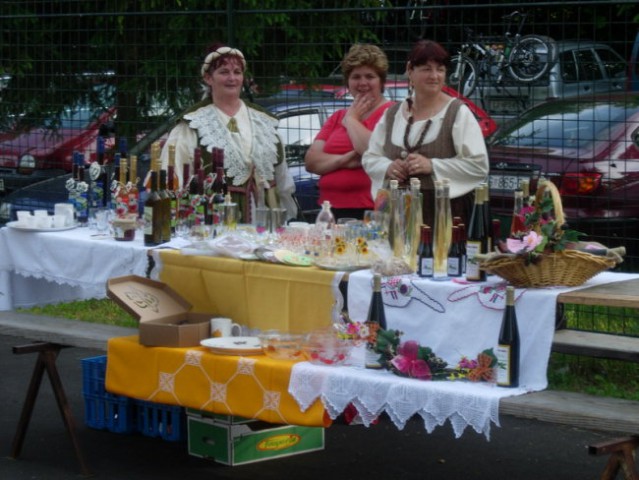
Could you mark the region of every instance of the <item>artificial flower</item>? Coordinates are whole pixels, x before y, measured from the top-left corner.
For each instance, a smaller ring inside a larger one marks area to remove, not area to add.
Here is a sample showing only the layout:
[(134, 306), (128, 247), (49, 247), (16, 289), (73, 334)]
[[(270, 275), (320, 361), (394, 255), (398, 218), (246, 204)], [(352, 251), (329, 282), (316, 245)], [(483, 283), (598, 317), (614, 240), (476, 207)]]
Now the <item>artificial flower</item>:
[(544, 240), (543, 236), (534, 231), (530, 231), (522, 238), (509, 238), (506, 240), (506, 244), (509, 251), (513, 253), (521, 253), (534, 251)]
[(398, 372), (407, 376), (426, 380), (430, 380), (432, 376), (428, 363), (423, 359), (419, 358), (419, 344), (414, 341), (407, 341), (399, 346), (397, 355), (389, 362), (396, 368)]

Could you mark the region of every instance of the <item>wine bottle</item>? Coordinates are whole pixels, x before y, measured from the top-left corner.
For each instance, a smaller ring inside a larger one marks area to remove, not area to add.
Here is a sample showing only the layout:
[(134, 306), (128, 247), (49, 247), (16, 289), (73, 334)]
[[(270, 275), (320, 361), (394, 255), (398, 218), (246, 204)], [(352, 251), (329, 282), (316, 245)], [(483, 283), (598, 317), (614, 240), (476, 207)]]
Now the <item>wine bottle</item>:
[(433, 273), (433, 260), (432, 237), (432, 231), (430, 226), (422, 224), (420, 232), (420, 243), (417, 256), (417, 275), (423, 278), (432, 277)]
[(530, 182), (527, 180), (522, 180), (519, 185), (522, 192), (523, 200), (522, 206), (527, 207), (531, 205), (532, 204), (530, 194)]
[(375, 273), (373, 277), (373, 288), (370, 306), (369, 307), (366, 323), (369, 324), (377, 324), (379, 328), (385, 330), (387, 327), (381, 288), (381, 274)]
[(501, 235), (501, 220), (497, 218), (493, 218), (491, 222), (492, 251), (501, 250), (503, 242)]
[(482, 197), (481, 187), (475, 187), (475, 195), (474, 204), (467, 233), (466, 248), (466, 272), (465, 279), (471, 281), (486, 281), (486, 271), (479, 269), (479, 264), (473, 261), (475, 255), (487, 253), (487, 232), (485, 231), (484, 212), (482, 205), (483, 195)]
[[(171, 207), (170, 202), (170, 196), (167, 187), (167, 171), (164, 169), (159, 169), (159, 186), (158, 193), (160, 198), (161, 216), (161, 230), (162, 242), (167, 242), (171, 240), (171, 215), (170, 211)], [(158, 161), (158, 167), (161, 165)]]
[(183, 165), (182, 178), (182, 187), (180, 191), (178, 206), (178, 221), (181, 224), (188, 225), (189, 217), (191, 213), (190, 200), (190, 164), (186, 161)]
[(448, 253), (447, 264), (448, 267), (447, 272), (449, 277), (460, 277), (462, 274), (462, 258), (460, 245), (459, 228), (458, 226), (452, 226), (452, 239), (450, 248)]
[(169, 202), (170, 206), (169, 210), (170, 218), (170, 225), (171, 235), (175, 234), (177, 219), (177, 210), (178, 212), (177, 198), (175, 184), (175, 145), (169, 145), (169, 151), (167, 171), (167, 192), (169, 196)]
[(158, 172), (152, 168), (150, 175), (150, 190), (144, 205), (144, 246), (155, 246), (162, 243), (162, 226), (161, 219), (162, 215), (161, 208), (161, 200), (158, 191)]
[(463, 223), (458, 223), (456, 226), (458, 227), (459, 241), (461, 260), (462, 275), (465, 275), (466, 271), (467, 254), (466, 249), (466, 240), (467, 242), (466, 233), (466, 225)]
[(117, 179), (116, 186), (114, 193), (114, 209), (117, 217), (122, 218), (127, 217), (129, 212), (128, 207), (129, 198), (128, 197), (127, 179), (128, 163), (126, 158), (120, 158), (119, 165), (119, 175)]
[[(219, 148), (213, 148), (213, 158), (215, 170), (215, 176), (212, 188), (212, 204), (213, 224), (219, 224), (222, 213), (222, 207), (221, 206), (224, 202), (225, 197), (228, 192), (228, 187), (226, 182), (224, 166), (224, 150)], [(262, 203), (258, 202), (257, 207), (263, 206), (263, 194), (262, 196)], [(259, 185), (257, 186), (258, 192), (262, 192), (262, 187)]]
[(110, 186), (109, 175), (106, 163), (105, 148), (105, 142), (104, 138), (100, 134), (97, 138), (96, 155), (97, 162), (100, 168), (100, 172), (96, 184), (96, 194), (98, 205), (106, 208), (110, 203)]
[(524, 220), (522, 212), (524, 199), (524, 195), (522, 190), (514, 190), (514, 199), (512, 217), (511, 221), (510, 236), (513, 237), (517, 236), (517, 234), (525, 232)]
[(204, 181), (205, 179), (204, 170), (201, 166), (197, 171), (196, 184), (197, 188), (196, 192), (197, 198), (197, 202), (195, 207), (196, 213), (195, 225), (205, 225), (206, 221), (208, 206), (208, 200), (204, 190)]
[(504, 387), (519, 387), (520, 361), (520, 341), (514, 299), (514, 286), (508, 286), (506, 290), (506, 304), (504, 312), (498, 341), (498, 345), (495, 352), (497, 359), (497, 385)]
[(127, 186), (129, 193), (129, 213), (133, 214), (137, 217), (139, 213), (139, 206), (140, 198), (138, 186), (137, 165), (137, 155), (131, 155), (129, 159), (130, 163), (129, 168), (129, 174)]
[(488, 184), (486, 183), (481, 183), (482, 203), (483, 215), (484, 223), (484, 227), (486, 234), (486, 239), (487, 243), (486, 248), (486, 252), (492, 252), (494, 243), (492, 227), (492, 217), (490, 205), (490, 200)]

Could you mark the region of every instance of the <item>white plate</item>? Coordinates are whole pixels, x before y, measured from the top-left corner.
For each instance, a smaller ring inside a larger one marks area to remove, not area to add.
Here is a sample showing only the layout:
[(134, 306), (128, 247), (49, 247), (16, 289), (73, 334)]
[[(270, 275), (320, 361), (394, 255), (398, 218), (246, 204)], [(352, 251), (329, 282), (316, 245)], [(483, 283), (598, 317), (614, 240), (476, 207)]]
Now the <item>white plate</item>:
[(202, 346), (209, 348), (214, 353), (226, 355), (257, 355), (263, 353), (260, 341), (258, 337), (239, 337), (221, 337), (205, 339), (200, 342)]
[(75, 225), (54, 228), (54, 227), (47, 228), (29, 227), (20, 225), (18, 221), (12, 221), (5, 224), (9, 227), (15, 229), (24, 231), (41, 232), (53, 232), (64, 231), (74, 229), (78, 227)]
[(316, 260), (315, 265), (319, 268), (325, 270), (350, 272), (370, 268), (372, 264), (364, 264), (356, 265), (348, 264), (326, 263), (319, 261), (318, 263)]

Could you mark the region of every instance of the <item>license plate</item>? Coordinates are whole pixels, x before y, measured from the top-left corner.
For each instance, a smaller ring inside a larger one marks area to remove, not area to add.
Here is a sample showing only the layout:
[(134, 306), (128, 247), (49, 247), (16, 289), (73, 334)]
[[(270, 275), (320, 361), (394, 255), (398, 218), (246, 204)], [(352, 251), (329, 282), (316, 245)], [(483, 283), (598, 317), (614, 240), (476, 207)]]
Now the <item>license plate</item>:
[(521, 103), (516, 100), (511, 100), (505, 99), (495, 100), (491, 99), (487, 101), (488, 107), (489, 112), (501, 113), (508, 113), (515, 114), (523, 109)]
[(489, 178), (489, 187), (491, 191), (513, 191), (519, 188), (522, 181), (526, 181), (530, 182), (531, 177), (527, 175), (520, 175), (498, 174), (491, 174)]

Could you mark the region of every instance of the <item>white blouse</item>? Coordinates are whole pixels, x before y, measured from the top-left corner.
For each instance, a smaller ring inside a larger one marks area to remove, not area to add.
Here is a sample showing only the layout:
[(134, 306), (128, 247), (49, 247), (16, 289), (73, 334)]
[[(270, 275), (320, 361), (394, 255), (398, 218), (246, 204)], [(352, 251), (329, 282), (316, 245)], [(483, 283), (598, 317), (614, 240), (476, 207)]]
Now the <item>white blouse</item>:
[[(455, 158), (432, 158), (433, 172), (434, 179), (446, 178), (450, 180), (450, 197), (455, 198), (470, 192), (480, 183), (486, 180), (489, 169), (488, 155), (484, 138), (477, 120), (466, 105), (462, 105), (458, 111), (451, 132), (456, 152)], [(389, 112), (386, 113), (377, 124), (371, 136), (368, 148), (362, 159), (363, 167), (372, 180), (372, 194), (375, 198), (384, 181), (387, 170), (392, 160), (384, 155), (384, 147)], [(403, 101), (395, 116), (391, 138), (393, 145), (402, 146), (408, 118), (407, 101)], [(432, 123), (422, 143), (429, 143), (435, 140), (441, 129), (445, 115), (453, 99), (451, 98), (447, 106), (431, 118)], [(416, 143), (427, 119), (414, 122), (407, 142), (412, 145)]]

